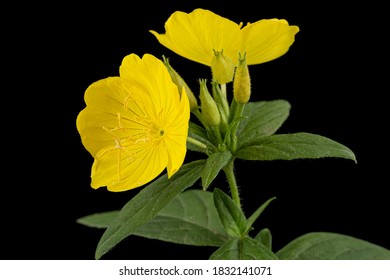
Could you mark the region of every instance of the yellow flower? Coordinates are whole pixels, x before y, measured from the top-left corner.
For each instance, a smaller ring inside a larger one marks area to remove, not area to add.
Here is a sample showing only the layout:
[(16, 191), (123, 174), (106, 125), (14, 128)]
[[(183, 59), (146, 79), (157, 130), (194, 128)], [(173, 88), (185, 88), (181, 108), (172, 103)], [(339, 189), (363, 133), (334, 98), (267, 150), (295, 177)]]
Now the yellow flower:
[(165, 34), (159, 34), (155, 31), (149, 30), (157, 39), (161, 44), (178, 54), (186, 58), (205, 65), (210, 66), (215, 52), (219, 53), (223, 51), (223, 54), (228, 57), (236, 64), (238, 63), (238, 53), (246, 53), (248, 65), (258, 64), (268, 62), (281, 56), (286, 53), (294, 41), (294, 36), (299, 30), (298, 26), (290, 26), (286, 20), (280, 19), (264, 19), (247, 25), (242, 28), (242, 23), (237, 24), (208, 10), (200, 9), (196, 9), (188, 14), (180, 11), (174, 12), (165, 23)]
[(119, 77), (111, 77), (97, 81), (89, 86), (85, 93), (86, 108), (81, 111), (77, 118), (77, 128), (81, 136), (82, 143), (94, 158), (91, 175), (91, 186), (95, 189), (106, 185), (109, 191), (124, 191), (144, 185), (154, 179), (166, 168), (169, 178), (182, 166), (186, 152), (186, 143), (190, 113), (189, 100), (183, 88), (182, 94), (173, 82), (163, 62), (151, 55), (146, 54), (141, 58), (134, 54), (130, 54), (123, 59)]

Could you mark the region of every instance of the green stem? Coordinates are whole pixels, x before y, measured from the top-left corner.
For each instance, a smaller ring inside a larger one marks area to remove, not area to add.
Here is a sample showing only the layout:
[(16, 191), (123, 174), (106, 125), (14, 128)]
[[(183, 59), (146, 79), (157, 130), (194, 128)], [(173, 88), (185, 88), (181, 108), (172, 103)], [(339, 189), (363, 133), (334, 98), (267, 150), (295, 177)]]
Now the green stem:
[(223, 112), (227, 119), (228, 121), (229, 115), (229, 105), (227, 99), (227, 95), (226, 84), (222, 84), (220, 85), (221, 97), (221, 104)]
[(211, 129), (213, 132), (217, 141), (217, 144), (221, 144), (223, 142), (220, 130), (219, 130), (218, 126), (211, 126)]
[(236, 151), (237, 137), (236, 133), (240, 122), (240, 119), (242, 115), (245, 105), (245, 104), (238, 103), (234, 102), (235, 104), (233, 114), (232, 122), (234, 122), (232, 125), (230, 132), (231, 138), (230, 146), (230, 150), (231, 150), (233, 154)]
[(226, 84), (221, 84), (221, 91), (224, 97), (226, 98)]
[(223, 169), (227, 178), (229, 185), (232, 199), (233, 199), (239, 208), (241, 208), (241, 204), (239, 194), (238, 188), (235, 175), (234, 172), (234, 159), (232, 159)]
[(207, 150), (208, 149), (207, 145), (200, 141), (193, 138), (189, 136), (187, 138), (187, 142), (191, 143), (205, 150)]

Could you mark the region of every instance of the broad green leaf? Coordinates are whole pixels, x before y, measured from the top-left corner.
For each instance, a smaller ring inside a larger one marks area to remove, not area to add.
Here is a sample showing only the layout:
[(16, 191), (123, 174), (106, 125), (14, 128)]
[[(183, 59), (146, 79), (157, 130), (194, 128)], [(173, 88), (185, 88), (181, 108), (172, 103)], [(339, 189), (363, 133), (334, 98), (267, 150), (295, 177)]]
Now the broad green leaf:
[(176, 243), (189, 245), (202, 246), (221, 246), (227, 241), (228, 237), (220, 221), (213, 202), (213, 194), (207, 191), (199, 190), (187, 190), (179, 195), (151, 221), (141, 226), (135, 231), (134, 235)]
[(319, 135), (307, 133), (295, 133), (293, 134), (278, 134), (257, 139), (249, 145), (238, 150), (235, 155), (238, 158), (246, 160), (286, 160), (316, 158), (335, 157), (349, 159), (357, 162), (354, 153), (347, 147), (333, 140)]
[(237, 133), (238, 140), (237, 145), (238, 148), (246, 146), (254, 139), (272, 135), (276, 132), (288, 117), (290, 110), (290, 103), (284, 100), (275, 100), (271, 101), (249, 102), (245, 105), (243, 115), (247, 117), (247, 118), (241, 121)]
[(311, 233), (308, 233), (297, 238), (278, 251), (276, 254), (281, 260), (390, 260), (390, 250), (372, 243), (350, 236), (336, 233), (318, 232)]
[[(221, 246), (227, 241), (228, 237), (221, 223), (214, 205), (212, 193), (200, 190), (189, 190), (180, 194), (153, 219), (137, 228), (133, 234), (138, 236), (170, 242), (188, 245), (201, 246)], [(97, 213), (79, 218), (77, 222), (86, 226), (97, 228), (107, 228), (118, 214), (120, 211), (110, 211), (108, 212)]]
[(195, 183), (199, 178), (205, 164), (205, 160), (199, 160), (183, 165), (175, 175), (168, 179), (166, 174), (162, 176), (144, 188), (124, 206), (104, 233), (99, 242), (95, 254), (95, 258), (99, 259), (125, 238), (134, 233), (137, 228), (152, 219), (180, 193)]
[(266, 208), (269, 204), (269, 203), (275, 199), (277, 198), (275, 197), (269, 199), (258, 208), (247, 220), (246, 231), (244, 232), (248, 233), (252, 228), (253, 223), (256, 221), (261, 214)]
[(234, 238), (228, 241), (221, 247), (212, 254), (209, 259), (212, 260), (278, 260), (277, 256), (269, 249), (258, 241), (248, 237), (243, 238)]
[(269, 249), (272, 250), (272, 236), (270, 231), (268, 228), (264, 228), (253, 238), (258, 241), (264, 245)]
[(188, 137), (190, 137), (198, 141), (207, 146), (207, 148), (201, 147), (200, 146), (195, 144), (188, 141), (187, 142), (187, 146), (188, 150), (198, 152), (207, 153), (208, 149), (215, 149), (215, 146), (208, 139), (207, 133), (205, 129), (191, 122), (189, 124), (189, 128)]
[(207, 158), (205, 167), (202, 172), (201, 176), (203, 189), (206, 190), (219, 173), (222, 168), (228, 163), (232, 156), (230, 151), (225, 151), (221, 152), (218, 152), (213, 154)]
[(221, 221), (225, 229), (228, 234), (234, 237), (240, 237), (245, 234), (246, 224), (246, 219), (242, 211), (233, 200), (229, 196), (219, 189), (215, 187), (214, 192), (214, 203), (218, 213)]
[(114, 210), (112, 211), (105, 212), (99, 213), (97, 213), (89, 215), (79, 218), (76, 222), (85, 226), (91, 227), (94, 228), (107, 228), (119, 213), (119, 210)]

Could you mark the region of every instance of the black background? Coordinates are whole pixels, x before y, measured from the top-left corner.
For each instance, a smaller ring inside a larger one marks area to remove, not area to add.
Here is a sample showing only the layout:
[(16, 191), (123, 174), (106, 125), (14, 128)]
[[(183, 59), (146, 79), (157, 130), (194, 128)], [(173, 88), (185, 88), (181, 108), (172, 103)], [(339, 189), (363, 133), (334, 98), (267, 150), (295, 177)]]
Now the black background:
[[(312, 3), (269, 1), (144, 1), (118, 4), (113, 2), (83, 6), (61, 4), (38, 6), (8, 7), (3, 10), (14, 14), (4, 25), (3, 62), (3, 133), (3, 177), (1, 201), (1, 259), (93, 259), (96, 246), (103, 231), (82, 226), (76, 223), (76, 218), (93, 213), (119, 209), (142, 188), (120, 193), (111, 193), (103, 188), (94, 191), (90, 186), (90, 170), (93, 160), (81, 143), (75, 124), (76, 116), (85, 106), (83, 99), (85, 89), (93, 82), (106, 77), (118, 75), (118, 68), (123, 57), (131, 53), (169, 56), (172, 65), (196, 92), (198, 78), (210, 78), (210, 70), (205, 66), (186, 60), (160, 45), (148, 29), (163, 33), (165, 20), (176, 10), (190, 12), (196, 8), (204, 8), (237, 22), (252, 22), (265, 18), (283, 18), (300, 27), (296, 40), (287, 54), (271, 62), (250, 67), (252, 82), (252, 101), (282, 99), (288, 100), (292, 106), (290, 116), (277, 133), (309, 132), (326, 136), (347, 146), (355, 152), (358, 163), (341, 159), (306, 160), (283, 162), (249, 162), (237, 161), (236, 170), (245, 212), (249, 214), (270, 197), (277, 196), (255, 225), (257, 230), (267, 226), (272, 232), (274, 250), (279, 249), (293, 239), (307, 232), (318, 231), (336, 232), (353, 236), (390, 248), (388, 179), (387, 116), (385, 67), (380, 18), (375, 16), (383, 9), (374, 5), (357, 4), (340, 6), (336, 1), (316, 1)], [(131, 236), (106, 255), (104, 259), (207, 259), (215, 249), (171, 244)], [(212, 186), (226, 188), (226, 181), (221, 175)], [(202, 156), (191, 152), (187, 156), (186, 162)]]

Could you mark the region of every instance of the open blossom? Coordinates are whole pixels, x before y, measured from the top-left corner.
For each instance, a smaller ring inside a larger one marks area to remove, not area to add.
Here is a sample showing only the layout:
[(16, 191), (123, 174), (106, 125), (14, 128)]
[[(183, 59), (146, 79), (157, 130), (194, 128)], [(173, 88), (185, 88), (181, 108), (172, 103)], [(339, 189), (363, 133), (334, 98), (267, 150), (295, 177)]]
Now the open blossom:
[(185, 91), (179, 92), (178, 88), (173, 82), (163, 62), (151, 55), (146, 54), (141, 58), (134, 54), (130, 54), (123, 59), (119, 77), (111, 77), (97, 81), (89, 86), (85, 93), (86, 108), (81, 111), (77, 118), (77, 127), (84, 145), (94, 158), (91, 175), (91, 187), (96, 188), (105, 186), (111, 191), (124, 191), (144, 185), (154, 179), (166, 168), (169, 178), (182, 166), (186, 152), (186, 144), (190, 112), (189, 102)]
[(263, 19), (253, 23), (249, 23), (243, 27), (242, 23), (238, 24), (230, 20), (220, 16), (208, 10), (200, 9), (196, 9), (190, 13), (186, 13), (179, 11), (174, 12), (165, 23), (165, 34), (159, 34), (155, 31), (149, 30), (158, 40), (161, 44), (178, 54), (186, 58), (208, 66), (212, 66), (213, 55), (222, 53), (230, 59), (234, 64), (238, 64), (238, 57), (239, 53), (246, 53), (246, 61), (247, 65), (251, 65), (258, 64), (270, 61), (279, 57), (286, 53), (294, 41), (295, 34), (299, 31), (298, 26), (290, 26), (286, 20), (282, 19)]

